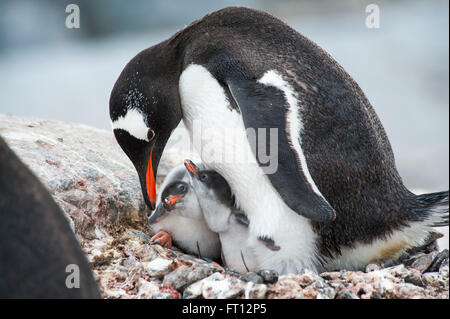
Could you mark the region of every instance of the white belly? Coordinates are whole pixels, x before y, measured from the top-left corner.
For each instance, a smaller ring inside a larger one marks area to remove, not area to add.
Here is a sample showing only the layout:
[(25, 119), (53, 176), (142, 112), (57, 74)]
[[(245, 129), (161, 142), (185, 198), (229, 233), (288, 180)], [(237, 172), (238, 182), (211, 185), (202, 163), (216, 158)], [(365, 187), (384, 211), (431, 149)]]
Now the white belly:
[(189, 218), (169, 213), (169, 216), (164, 217), (161, 221), (152, 225), (152, 229), (155, 233), (161, 230), (168, 232), (179, 247), (188, 253), (196, 255), (200, 252), (201, 257), (206, 257), (212, 259), (218, 259), (220, 255), (220, 240), (217, 234), (209, 230), (209, 229), (205, 221), (193, 218)]
[(313, 232), (309, 221), (291, 210), (283, 201), (257, 163), (245, 134), (245, 128), (241, 115), (235, 111), (230, 110), (229, 103), (223, 89), (214, 77), (203, 67), (192, 63), (182, 74), (180, 78), (179, 89), (183, 112), (183, 121), (189, 133), (194, 147), (200, 155), (205, 164), (220, 173), (228, 182), (241, 209), (248, 215), (250, 222), (250, 232), (251, 240), (257, 240), (257, 235), (266, 235), (273, 239), (281, 248), (278, 252), (265, 251), (263, 256), (259, 256), (259, 262), (263, 268), (276, 270), (281, 273), (292, 272), (299, 272), (306, 268), (315, 271), (316, 259), (316, 239), (317, 235)]
[(256, 271), (260, 270), (256, 257), (251, 247), (248, 246), (247, 241), (249, 237), (249, 230), (245, 227), (234, 222), (227, 231), (219, 234), (222, 248), (222, 252), (225, 259), (226, 265), (231, 269), (243, 273), (250, 271)]

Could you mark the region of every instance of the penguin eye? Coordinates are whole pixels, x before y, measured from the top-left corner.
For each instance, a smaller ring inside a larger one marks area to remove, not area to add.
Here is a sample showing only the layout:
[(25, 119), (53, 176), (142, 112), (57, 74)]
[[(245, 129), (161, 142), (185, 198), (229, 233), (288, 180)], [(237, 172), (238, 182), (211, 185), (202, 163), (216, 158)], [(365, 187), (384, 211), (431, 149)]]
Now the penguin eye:
[(148, 131), (147, 135), (148, 141), (150, 141), (154, 138), (155, 134), (153, 130), (152, 129), (148, 129)]
[(186, 189), (187, 188), (183, 185), (180, 185), (178, 188), (179, 191), (184, 192)]
[(208, 181), (208, 175), (207, 174), (203, 174), (200, 176), (200, 180), (203, 182), (204, 182)]

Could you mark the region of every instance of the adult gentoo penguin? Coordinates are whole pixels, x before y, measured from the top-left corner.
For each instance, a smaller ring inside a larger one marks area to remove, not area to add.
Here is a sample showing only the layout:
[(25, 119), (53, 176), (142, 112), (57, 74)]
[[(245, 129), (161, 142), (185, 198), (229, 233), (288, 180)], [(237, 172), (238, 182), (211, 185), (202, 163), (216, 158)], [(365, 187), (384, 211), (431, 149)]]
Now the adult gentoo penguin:
[(220, 243), (219, 236), (214, 232), (209, 229), (204, 217), (196, 194), (191, 185), (189, 175), (184, 166), (180, 165), (172, 169), (167, 176), (161, 186), (162, 191), (158, 197), (156, 209), (149, 217), (149, 224), (156, 233), (152, 238), (153, 241), (157, 241), (162, 245), (170, 248), (172, 243), (172, 237), (178, 247), (189, 253), (214, 260), (220, 260)]
[[(87, 260), (63, 213), (44, 186), (20, 160), (0, 136), (0, 298), (100, 298), (100, 292), (92, 273)], [(77, 285), (75, 278), (78, 274), (79, 281)]]
[[(315, 44), (273, 16), (257, 10), (231, 7), (214, 12), (184, 28), (169, 39), (142, 51), (128, 63), (120, 75), (112, 91), (110, 101), (110, 115), (117, 141), (136, 167), (147, 204), (154, 208), (155, 197), (155, 178), (161, 154), (172, 131), (182, 119), (203, 161), (227, 180), (241, 209), (246, 212), (250, 220), (250, 231), (254, 236), (273, 239), (281, 248), (266, 256), (263, 268), (274, 269), (280, 273), (299, 272), (306, 268), (319, 271), (324, 268), (358, 268), (373, 260), (395, 258), (408, 248), (424, 241), (431, 227), (448, 224), (448, 191), (416, 196), (404, 186), (395, 166), (394, 155), (383, 127), (369, 102), (359, 87), (337, 62)], [(263, 171), (264, 161), (256, 155), (259, 149), (243, 136), (248, 128), (277, 128), (277, 169), (271, 173)], [(223, 148), (226, 158), (247, 158), (243, 162), (217, 159), (212, 153)], [(227, 129), (241, 134), (242, 138), (231, 139)]]

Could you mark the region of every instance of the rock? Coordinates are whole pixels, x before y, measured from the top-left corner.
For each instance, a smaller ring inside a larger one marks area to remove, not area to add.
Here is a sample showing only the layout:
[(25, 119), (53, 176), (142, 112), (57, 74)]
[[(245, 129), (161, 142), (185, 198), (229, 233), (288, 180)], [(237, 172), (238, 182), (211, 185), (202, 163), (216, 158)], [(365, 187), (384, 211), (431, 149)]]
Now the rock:
[(401, 265), (398, 265), (382, 269), (380, 272), (386, 276), (389, 276), (405, 278), (409, 273), (409, 271), (403, 264), (399, 264)]
[(366, 273), (376, 271), (381, 269), (381, 266), (378, 264), (370, 264), (366, 266), (365, 271)]
[(262, 284), (255, 284), (254, 282), (250, 281), (249, 281), (245, 287), (244, 295), (245, 299), (261, 299), (265, 298), (266, 295), (268, 290), (267, 286)]
[(48, 189), (69, 220), (83, 248), (85, 241), (95, 239), (102, 240), (131, 226), (140, 230), (148, 231), (146, 219), (148, 211), (142, 197), (141, 190), (135, 170), (131, 162), (117, 144), (112, 132), (96, 129), (83, 125), (57, 121), (22, 118), (8, 115), (0, 115), (0, 133), (11, 148), (21, 159), (38, 177)]
[(191, 267), (183, 265), (173, 271), (164, 278), (163, 282), (163, 286), (170, 285), (176, 290), (183, 291), (185, 287), (206, 277), (212, 274), (215, 270), (210, 267), (201, 266), (199, 265), (195, 267)]
[(150, 299), (155, 298), (159, 299), (158, 297), (161, 293), (159, 289), (159, 285), (157, 283), (145, 280), (142, 278), (140, 278), (138, 284), (138, 288), (139, 286), (138, 292), (136, 296), (137, 299)]
[(424, 281), (423, 281), (421, 272), (416, 269), (412, 269), (409, 275), (407, 275), (404, 279), (406, 283), (410, 283), (420, 287), (424, 287), (425, 285)]
[(359, 297), (352, 291), (348, 289), (343, 289), (339, 291), (338, 291), (335, 296), (335, 299), (359, 299)]
[(429, 286), (437, 288), (443, 288), (448, 287), (448, 279), (447, 281), (443, 279), (439, 272), (429, 272), (422, 275), (422, 279), (424, 283), (424, 286)]
[(391, 299), (423, 299), (427, 297), (427, 295), (424, 289), (424, 288), (413, 285), (413, 284), (406, 283), (402, 285), (395, 285), (392, 290), (387, 293), (387, 297)]
[(300, 285), (300, 286), (305, 287), (317, 281), (322, 281), (323, 279), (314, 273), (308, 270), (304, 270), (306, 271), (302, 274), (298, 276), (298, 281)]
[(448, 249), (444, 249), (444, 250), (440, 252), (436, 255), (434, 259), (430, 265), (424, 272), (438, 272), (442, 265), (448, 264), (449, 257), (449, 253)]
[(431, 265), (435, 259), (435, 258), (438, 254), (439, 253), (435, 251), (428, 254), (424, 254), (421, 256), (417, 258), (412, 262), (411, 267), (417, 269), (422, 272), (426, 272), (426, 271)]
[(305, 299), (334, 299), (336, 293), (335, 289), (332, 288), (327, 285), (325, 285), (321, 282), (319, 281), (311, 285), (310, 285), (303, 289), (299, 295), (298, 298)]
[(198, 281), (185, 288), (183, 292), (183, 298), (186, 299), (196, 299), (201, 297), (202, 295), (202, 291), (203, 281)]
[(202, 290), (202, 296), (206, 299), (231, 299), (236, 298), (240, 296), (244, 293), (246, 284), (242, 281), (236, 278), (232, 277), (226, 277), (219, 273), (215, 273), (207, 278), (203, 279)]
[(324, 279), (324, 280), (333, 281), (337, 280), (341, 278), (341, 273), (339, 272), (324, 272), (320, 274), (320, 277)]
[(271, 270), (267, 270), (265, 269), (257, 272), (258, 275), (262, 277), (264, 283), (270, 284), (275, 283), (278, 281), (279, 274), (275, 271)]
[(263, 279), (261, 276), (254, 272), (249, 272), (245, 274), (239, 276), (239, 280), (240, 279), (246, 282), (252, 282), (258, 284), (263, 283)]
[(171, 271), (170, 266), (174, 263), (172, 260), (164, 258), (159, 257), (152, 260), (152, 261), (145, 264), (143, 263), (145, 269), (149, 275), (150, 276), (159, 279), (163, 279), (165, 275), (169, 273)]

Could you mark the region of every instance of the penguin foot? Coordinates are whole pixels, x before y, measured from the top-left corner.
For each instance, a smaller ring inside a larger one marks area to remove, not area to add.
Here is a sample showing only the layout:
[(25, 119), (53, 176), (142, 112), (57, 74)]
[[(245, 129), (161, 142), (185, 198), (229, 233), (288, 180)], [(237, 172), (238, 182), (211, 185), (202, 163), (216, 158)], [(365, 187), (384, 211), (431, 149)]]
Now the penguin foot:
[(221, 266), (221, 265), (214, 261), (209, 258), (205, 257), (202, 257), (201, 259), (207, 262), (212, 264), (216, 267), (220, 269), (222, 274), (226, 272), (225, 268)]
[(154, 244), (159, 244), (164, 247), (169, 248), (173, 247), (172, 246), (172, 240), (171, 235), (167, 232), (163, 230), (161, 230), (151, 238), (151, 243)]
[(216, 262), (212, 262), (212, 264), (218, 268), (219, 268), (221, 273), (224, 274), (226, 271), (221, 265)]

